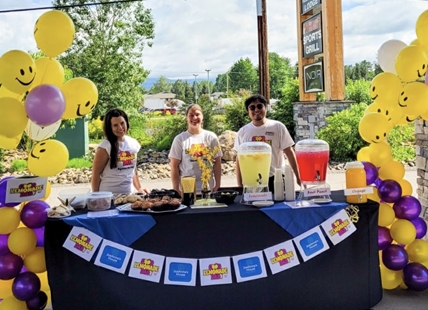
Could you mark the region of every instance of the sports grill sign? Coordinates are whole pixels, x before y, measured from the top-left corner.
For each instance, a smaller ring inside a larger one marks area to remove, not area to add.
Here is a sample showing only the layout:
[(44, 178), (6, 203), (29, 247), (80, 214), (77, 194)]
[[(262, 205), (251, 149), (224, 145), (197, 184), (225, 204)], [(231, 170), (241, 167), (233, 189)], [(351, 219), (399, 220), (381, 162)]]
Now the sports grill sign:
[(302, 23), (303, 47), (303, 58), (308, 58), (323, 52), (322, 30), (321, 15), (320, 13), (306, 20)]

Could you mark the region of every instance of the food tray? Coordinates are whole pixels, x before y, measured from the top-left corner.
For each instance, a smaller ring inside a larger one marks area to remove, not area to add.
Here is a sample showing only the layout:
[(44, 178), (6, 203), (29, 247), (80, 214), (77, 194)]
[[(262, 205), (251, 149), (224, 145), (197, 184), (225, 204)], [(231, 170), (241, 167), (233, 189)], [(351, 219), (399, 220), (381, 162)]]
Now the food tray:
[(177, 212), (187, 208), (187, 207), (188, 206), (181, 204), (180, 205), (177, 209), (171, 210), (154, 211), (149, 208), (150, 209), (144, 210), (133, 210), (131, 207), (131, 203), (127, 203), (116, 207), (119, 211), (126, 212), (131, 212), (142, 213), (153, 214), (166, 213)]

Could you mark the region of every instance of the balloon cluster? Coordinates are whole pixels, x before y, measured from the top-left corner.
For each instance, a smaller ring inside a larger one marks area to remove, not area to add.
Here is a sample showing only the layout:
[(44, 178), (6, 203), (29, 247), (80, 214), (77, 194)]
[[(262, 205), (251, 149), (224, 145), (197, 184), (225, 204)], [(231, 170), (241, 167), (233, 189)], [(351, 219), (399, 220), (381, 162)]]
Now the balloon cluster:
[(34, 26), (34, 37), (38, 46), (46, 56), (35, 60), (26, 52), (19, 50), (9, 50), (0, 57), (0, 108), (2, 112), (0, 116), (0, 148), (13, 150), (18, 146), (24, 132), (33, 143), (29, 154), (28, 169), (32, 174), (44, 177), (56, 175), (66, 167), (69, 157), (68, 150), (62, 142), (49, 138), (53, 136), (59, 128), (62, 120), (80, 118), (91, 112), (98, 100), (98, 91), (94, 83), (88, 79), (81, 77), (72, 78), (64, 83), (64, 69), (60, 62), (54, 58), (69, 48), (73, 41), (75, 33), (74, 24), (68, 15), (60, 11), (52, 10), (41, 15)]
[(423, 218), (419, 217), (422, 207), (417, 198), (411, 196), (413, 191), (411, 184), (404, 179), (405, 172), (404, 165), (400, 162), (393, 159), (390, 146), (386, 140), (393, 126), (409, 124), (419, 117), (428, 121), (428, 76), (427, 72), (428, 54), (428, 10), (420, 15), (416, 23), (416, 31), (417, 39), (408, 45), (398, 40), (390, 40), (381, 45), (378, 51), (378, 63), (384, 72), (374, 77), (370, 86), (370, 93), (374, 101), (367, 109), (359, 124), (359, 135), (370, 145), (360, 149), (357, 155), (357, 159), (363, 162), (365, 167), (367, 185), (373, 185), (375, 192), (368, 197), (380, 203), (378, 229), (378, 242), (382, 285), (384, 289), (406, 288), (416, 291), (428, 290), (428, 242), (422, 239), (427, 234), (427, 225)]
[[(18, 50), (7, 51), (0, 58), (0, 148), (12, 150), (16, 148), (25, 132), (31, 145), (28, 156), (28, 170), (36, 176), (47, 177), (56, 175), (66, 167), (69, 157), (68, 148), (61, 142), (51, 138), (59, 128), (62, 120), (80, 118), (91, 112), (98, 100), (98, 90), (91, 80), (80, 77), (72, 78), (64, 83), (64, 69), (59, 61), (54, 58), (69, 48), (73, 41), (75, 33), (74, 24), (68, 15), (60, 11), (52, 10), (41, 15), (34, 26), (34, 37), (38, 46), (46, 56), (34, 61), (28, 53)], [(6, 203), (6, 183), (11, 177), (5, 177), (0, 182), (0, 310), (40, 310), (45, 308), (50, 298), (50, 290), (47, 279), (44, 251), (44, 226), (47, 219), (47, 210), (49, 206), (44, 200), (50, 195), (50, 183), (47, 182), (45, 199), (24, 202), (19, 205), (15, 203)]]
[(47, 186), (45, 197), (40, 200), (36, 200), (25, 202), (17, 207), (17, 203), (6, 203), (6, 182), (13, 176), (4, 178), (0, 182), (0, 299), (4, 299), (0, 303), (0, 310), (18, 310), (22, 309), (39, 310), (44, 309), (49, 302), (50, 298), (50, 290), (47, 279), (46, 267), (44, 249), (44, 226), (47, 219), (47, 210), (49, 206), (44, 200), (50, 195), (50, 186)]

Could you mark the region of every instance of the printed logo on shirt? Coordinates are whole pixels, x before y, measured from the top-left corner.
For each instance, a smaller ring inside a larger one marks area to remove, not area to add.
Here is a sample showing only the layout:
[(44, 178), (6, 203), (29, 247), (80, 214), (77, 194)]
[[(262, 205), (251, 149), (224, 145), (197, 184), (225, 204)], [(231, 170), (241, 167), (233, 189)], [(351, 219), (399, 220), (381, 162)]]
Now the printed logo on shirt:
[(264, 142), (270, 145), (272, 144), (272, 140), (267, 140), (265, 136), (253, 136), (252, 138), (252, 142)]
[(135, 158), (135, 154), (132, 154), (128, 151), (120, 151), (118, 155), (118, 162), (122, 162), (122, 165), (125, 166), (132, 165), (132, 163)]

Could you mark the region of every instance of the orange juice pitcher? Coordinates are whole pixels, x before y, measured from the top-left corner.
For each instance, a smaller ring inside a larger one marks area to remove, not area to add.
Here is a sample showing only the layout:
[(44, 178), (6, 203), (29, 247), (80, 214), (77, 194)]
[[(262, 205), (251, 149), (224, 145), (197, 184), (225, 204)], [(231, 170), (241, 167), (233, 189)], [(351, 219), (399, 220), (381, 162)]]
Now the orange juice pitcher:
[[(346, 171), (346, 189), (358, 188), (362, 188), (367, 187), (366, 178), (366, 174), (363, 163), (355, 161), (357, 162), (351, 162), (347, 163), (345, 167)], [(355, 195), (350, 195), (346, 196), (346, 201), (349, 203), (353, 203), (357, 204), (362, 203), (367, 203), (367, 194), (357, 194)]]

